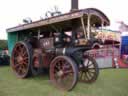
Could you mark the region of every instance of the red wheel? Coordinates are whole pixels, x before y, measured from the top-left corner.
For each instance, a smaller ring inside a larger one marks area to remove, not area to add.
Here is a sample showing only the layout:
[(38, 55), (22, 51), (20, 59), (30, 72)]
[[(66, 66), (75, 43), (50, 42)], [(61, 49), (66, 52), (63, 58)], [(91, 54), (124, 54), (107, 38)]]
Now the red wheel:
[(97, 62), (96, 62), (94, 58), (93, 60), (93, 58), (89, 56), (85, 56), (83, 62), (84, 63), (80, 66), (79, 71), (79, 80), (83, 82), (90, 83), (92, 83), (96, 81), (99, 74), (99, 70)]
[(69, 91), (76, 85), (78, 76), (78, 70), (76, 65), (74, 61), (68, 57), (66, 56), (59, 56), (57, 57), (51, 62), (50, 67), (50, 79), (52, 82), (54, 84), (61, 89), (68, 91)]
[(31, 74), (30, 65), (31, 65), (32, 51), (31, 52), (32, 49), (30, 44), (25, 42), (20, 42), (16, 43), (13, 49), (11, 59), (11, 66), (13, 70), (16, 74), (18, 77), (23, 78), (27, 77)]

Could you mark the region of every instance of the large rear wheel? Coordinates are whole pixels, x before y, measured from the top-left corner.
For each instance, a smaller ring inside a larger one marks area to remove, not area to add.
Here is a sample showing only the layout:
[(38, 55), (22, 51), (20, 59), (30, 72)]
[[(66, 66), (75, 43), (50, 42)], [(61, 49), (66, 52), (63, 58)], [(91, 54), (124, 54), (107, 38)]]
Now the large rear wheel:
[(16, 43), (13, 49), (11, 57), (11, 66), (13, 70), (19, 78), (25, 78), (31, 75), (31, 69), (30, 68), (32, 60), (32, 48), (30, 44), (29, 43), (20, 41), (21, 42)]
[(78, 78), (77, 80), (78, 76), (78, 70), (75, 62), (70, 58), (66, 56), (59, 56), (54, 59), (53, 60), (50, 65), (50, 79), (52, 82), (54, 84), (59, 88), (63, 90), (69, 91), (76, 85)]

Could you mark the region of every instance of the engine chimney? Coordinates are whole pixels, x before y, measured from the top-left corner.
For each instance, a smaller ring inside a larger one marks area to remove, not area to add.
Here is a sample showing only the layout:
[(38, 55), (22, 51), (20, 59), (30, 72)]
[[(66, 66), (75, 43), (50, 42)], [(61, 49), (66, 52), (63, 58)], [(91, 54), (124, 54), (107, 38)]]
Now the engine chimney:
[(78, 0), (71, 0), (71, 11), (75, 11), (78, 10)]

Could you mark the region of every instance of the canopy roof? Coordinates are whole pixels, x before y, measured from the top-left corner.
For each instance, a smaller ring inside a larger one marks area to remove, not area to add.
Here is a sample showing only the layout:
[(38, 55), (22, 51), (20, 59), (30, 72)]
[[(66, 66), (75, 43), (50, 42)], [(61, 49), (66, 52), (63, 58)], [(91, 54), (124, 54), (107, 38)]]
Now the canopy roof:
[[(71, 20), (76, 19), (82, 17), (82, 16), (90, 14), (98, 17), (102, 20), (100, 21), (103, 21), (105, 26), (109, 26), (110, 24), (110, 22), (108, 18), (104, 13), (97, 9), (93, 8), (86, 8), (88, 9), (78, 10), (74, 12), (71, 12), (57, 16), (52, 17), (45, 19), (37, 21), (27, 24), (25, 24), (14, 27), (7, 29), (7, 32), (14, 32), (26, 30), (40, 28), (44, 28), (42, 27), (46, 28), (48, 25), (53, 24), (59, 23), (61, 25), (62, 23), (62, 25), (66, 23), (67, 25)], [(96, 20), (95, 18), (94, 20)]]

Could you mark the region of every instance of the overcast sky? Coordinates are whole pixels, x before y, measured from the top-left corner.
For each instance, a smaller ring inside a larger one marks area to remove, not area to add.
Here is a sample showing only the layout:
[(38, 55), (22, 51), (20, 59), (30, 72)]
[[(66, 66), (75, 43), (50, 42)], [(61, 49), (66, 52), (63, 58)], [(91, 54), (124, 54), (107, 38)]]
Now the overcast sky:
[[(1, 0), (0, 3), (0, 39), (7, 39), (6, 30), (8, 28), (16, 26), (22, 23), (22, 20), (27, 17), (31, 17), (33, 21), (40, 19), (40, 15), (43, 18), (46, 11), (51, 10), (55, 7), (53, 6), (58, 6), (59, 9), (62, 13), (69, 12), (71, 5), (71, 1), (69, 0)], [(128, 4), (127, 0), (79, 0), (79, 9), (82, 9), (91, 7), (99, 9), (107, 15), (111, 22), (111, 29), (116, 30), (118, 29), (118, 24), (115, 22), (123, 20), (127, 25), (128, 23), (128, 12), (125, 10), (128, 9)]]

